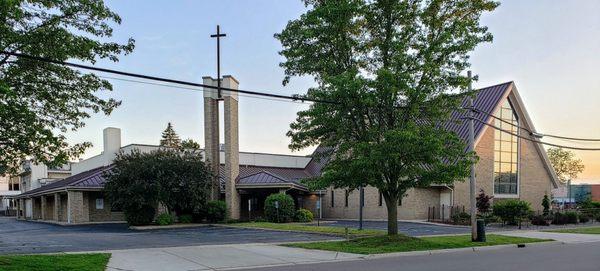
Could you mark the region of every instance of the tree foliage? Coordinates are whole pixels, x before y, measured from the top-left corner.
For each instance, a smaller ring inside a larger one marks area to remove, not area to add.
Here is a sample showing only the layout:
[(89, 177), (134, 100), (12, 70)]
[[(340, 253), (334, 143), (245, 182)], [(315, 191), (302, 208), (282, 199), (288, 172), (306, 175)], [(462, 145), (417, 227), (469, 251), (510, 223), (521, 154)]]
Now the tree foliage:
[(375, 186), (381, 191), (388, 208), (388, 234), (397, 234), (397, 202), (411, 188), (428, 186), (432, 183), (450, 183), (468, 176), (474, 153), (465, 153), (465, 144), (453, 133), (444, 128), (451, 111), (457, 109), (464, 95), (456, 95), (467, 90), (469, 80), (462, 74), (469, 65), (468, 55), (479, 43), (492, 41), (492, 37), (485, 27), (480, 25), (479, 18), (483, 12), (494, 10), (498, 4), (488, 0), (413, 0), (409, 1), (391, 0), (366, 1), (362, 0), (336, 0), (330, 1), (304, 0), (309, 10), (298, 18), (289, 22), (283, 31), (275, 36), (284, 46), (280, 53), (286, 60), (281, 64), (286, 74), (283, 84), (287, 84), (292, 76), (314, 76), (318, 86), (309, 89), (306, 96), (335, 103), (313, 103), (308, 110), (300, 111), (288, 134), (292, 141), (290, 148), (296, 150), (318, 144), (329, 148), (331, 157), (321, 177), (309, 181), (311, 188), (332, 186), (353, 189), (361, 185)]
[(576, 158), (574, 152), (560, 148), (549, 148), (547, 151), (548, 157), (560, 181), (565, 184), (570, 180), (577, 178), (578, 174), (582, 172), (585, 168), (581, 159)]
[(201, 148), (200, 144), (192, 139), (186, 139), (181, 142), (181, 148), (185, 150), (200, 150)]
[(150, 206), (156, 208), (160, 203), (179, 214), (188, 214), (201, 211), (205, 206), (210, 190), (211, 175), (200, 154), (193, 152), (182, 152), (170, 149), (166, 149), (147, 153), (143, 153), (136, 150), (130, 153), (119, 153), (114, 161), (114, 165), (107, 177), (105, 189), (113, 204), (117, 207), (123, 209), (126, 215)]
[[(102, 112), (107, 115), (121, 103), (113, 99), (105, 99), (98, 96), (97, 92), (113, 90), (111, 84), (95, 75), (82, 72), (68, 67), (0, 54), (0, 138), (0, 166), (14, 171), (23, 159), (33, 159), (35, 163), (45, 163), (51, 166), (58, 166), (81, 154), (92, 143), (86, 142), (71, 146), (66, 142), (65, 133), (70, 130), (74, 131), (84, 126), (84, 120), (94, 113)], [(121, 24), (121, 18), (107, 7), (102, 0), (68, 1), (58, 0), (5, 0), (0, 2), (0, 50), (15, 53), (22, 53), (40, 57), (44, 57), (59, 61), (72, 60), (95, 63), (99, 58), (117, 62), (119, 55), (130, 53), (135, 46), (132, 39), (123, 44), (107, 41), (113, 34), (112, 24)]]

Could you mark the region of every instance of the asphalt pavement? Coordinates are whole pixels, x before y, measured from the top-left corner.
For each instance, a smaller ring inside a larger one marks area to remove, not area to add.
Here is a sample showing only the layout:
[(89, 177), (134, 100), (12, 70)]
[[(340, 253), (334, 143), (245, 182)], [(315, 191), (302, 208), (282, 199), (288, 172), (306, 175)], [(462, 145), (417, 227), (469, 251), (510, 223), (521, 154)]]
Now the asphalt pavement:
[(43, 253), (135, 249), (140, 248), (153, 248), (187, 246), (211, 245), (285, 242), (331, 240), (331, 236), (313, 234), (249, 229), (217, 227), (186, 228), (180, 229), (140, 231), (131, 230), (124, 224), (102, 224), (96, 225), (62, 226), (34, 222), (18, 221), (14, 218), (0, 217), (0, 254)]
[(584, 243), (570, 243), (564, 244), (558, 243), (538, 244), (528, 245), (524, 248), (510, 247), (483, 249), (475, 251), (464, 250), (452, 252), (442, 252), (429, 255), (411, 255), (383, 257), (376, 257), (364, 259), (336, 262), (283, 266), (253, 269), (244, 269), (255, 271), (309, 271), (317, 270), (340, 271), (393, 271), (397, 270), (408, 271), (442, 270), (447, 271), (481, 270), (490, 271), (522, 270), (533, 271), (595, 271), (600, 270), (600, 242), (588, 242)]

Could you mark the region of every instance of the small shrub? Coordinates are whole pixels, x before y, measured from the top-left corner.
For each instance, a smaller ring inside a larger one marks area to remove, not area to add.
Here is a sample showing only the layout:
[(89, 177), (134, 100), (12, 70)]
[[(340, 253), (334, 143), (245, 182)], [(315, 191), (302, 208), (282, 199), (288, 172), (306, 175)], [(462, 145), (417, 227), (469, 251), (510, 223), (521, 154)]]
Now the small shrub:
[(549, 215), (550, 209), (550, 200), (547, 194), (545, 195), (544, 196), (542, 201), (543, 211), (543, 215)]
[(549, 224), (545, 216), (543, 215), (534, 215), (530, 217), (531, 223), (531, 224), (539, 226), (549, 226)]
[(485, 214), (489, 212), (491, 207), (491, 201), (493, 197), (493, 196), (486, 195), (483, 189), (482, 189), (478, 195), (476, 199), (476, 206), (480, 214)]
[(577, 224), (578, 222), (578, 213), (573, 211), (568, 211), (564, 214), (566, 218), (566, 223), (571, 224)]
[(258, 217), (253, 217), (252, 221), (255, 222), (267, 222), (267, 221), (264, 217), (260, 216), (256, 216)]
[(567, 219), (565, 214), (557, 212), (558, 213), (555, 213), (553, 217), (552, 224), (557, 225), (562, 225), (567, 224)]
[(175, 220), (175, 216), (173, 214), (165, 213), (161, 213), (156, 219), (157, 224), (162, 226), (169, 225), (173, 224)]
[(459, 225), (469, 225), (470, 223), (470, 214), (465, 212), (459, 212), (461, 213), (454, 214), (451, 218), (454, 224)]
[(149, 225), (153, 221), (156, 211), (156, 209), (152, 206), (146, 205), (134, 210), (132, 209), (123, 211), (128, 224), (134, 226)]
[(214, 223), (224, 221), (226, 217), (227, 211), (227, 207), (225, 202), (223, 201), (209, 201), (206, 205), (206, 218), (208, 222)]
[(594, 218), (596, 221), (596, 222), (600, 222), (600, 214), (596, 214)]
[(493, 208), (493, 214), (497, 216), (505, 223), (512, 225), (516, 225), (529, 215), (531, 211), (530, 203), (520, 200), (510, 200), (504, 200), (496, 203)]
[(280, 193), (276, 193), (268, 196), (265, 201), (264, 210), (266, 218), (269, 222), (284, 223), (292, 221), (294, 217), (295, 213), (295, 207), (293, 199), (290, 195)]
[(586, 223), (590, 221), (591, 220), (589, 216), (586, 214), (581, 214), (579, 217), (579, 222), (582, 223)]
[(193, 216), (190, 214), (186, 214), (184, 215), (180, 215), (178, 219), (179, 223), (183, 223), (185, 224), (192, 223), (193, 221)]
[(296, 211), (295, 218), (297, 222), (312, 222), (314, 217), (312, 212), (306, 209), (299, 209)]

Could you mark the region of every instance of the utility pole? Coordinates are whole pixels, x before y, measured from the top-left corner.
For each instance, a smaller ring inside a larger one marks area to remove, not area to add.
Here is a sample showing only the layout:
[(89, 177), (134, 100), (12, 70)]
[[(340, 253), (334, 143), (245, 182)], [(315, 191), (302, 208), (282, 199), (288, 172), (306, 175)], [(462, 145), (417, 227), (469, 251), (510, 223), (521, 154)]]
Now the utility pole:
[[(472, 241), (477, 241), (477, 219), (476, 196), (476, 185), (475, 166), (474, 162), (471, 166), (470, 175), (470, 209), (471, 221)], [(469, 152), (475, 152), (474, 126), (474, 103), (472, 95), (469, 95), (469, 107), (468, 111), (469, 125)], [(471, 71), (468, 71), (468, 76), (469, 82), (468, 91), (471, 92), (472, 90), (472, 76)]]
[(359, 188), (359, 226), (359, 230), (363, 230), (363, 216), (364, 198), (364, 189), (362, 185)]

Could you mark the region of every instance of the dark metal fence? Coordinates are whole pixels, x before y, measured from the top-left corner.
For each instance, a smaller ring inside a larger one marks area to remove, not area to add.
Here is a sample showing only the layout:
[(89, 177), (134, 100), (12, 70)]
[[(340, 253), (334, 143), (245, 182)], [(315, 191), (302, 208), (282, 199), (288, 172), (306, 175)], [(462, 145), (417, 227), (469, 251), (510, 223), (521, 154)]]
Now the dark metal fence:
[(428, 207), (428, 216), (427, 221), (432, 222), (443, 222), (441, 223), (451, 222), (454, 216), (465, 212), (465, 206), (458, 206), (442, 205), (437, 206), (432, 206)]

